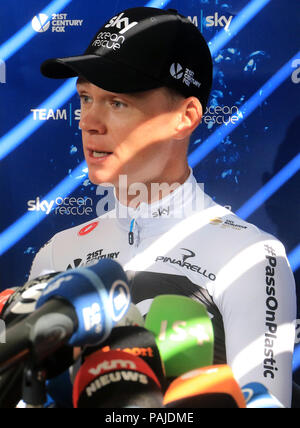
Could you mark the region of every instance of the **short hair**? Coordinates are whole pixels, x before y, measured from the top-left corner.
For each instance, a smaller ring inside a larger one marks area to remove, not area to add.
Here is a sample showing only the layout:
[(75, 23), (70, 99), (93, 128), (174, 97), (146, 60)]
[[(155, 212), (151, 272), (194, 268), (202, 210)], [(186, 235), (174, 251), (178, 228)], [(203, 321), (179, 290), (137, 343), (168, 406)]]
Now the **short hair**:
[(161, 88), (165, 91), (167, 97), (169, 98), (170, 104), (170, 108), (173, 109), (176, 104), (186, 98), (185, 96), (175, 89), (165, 86)]

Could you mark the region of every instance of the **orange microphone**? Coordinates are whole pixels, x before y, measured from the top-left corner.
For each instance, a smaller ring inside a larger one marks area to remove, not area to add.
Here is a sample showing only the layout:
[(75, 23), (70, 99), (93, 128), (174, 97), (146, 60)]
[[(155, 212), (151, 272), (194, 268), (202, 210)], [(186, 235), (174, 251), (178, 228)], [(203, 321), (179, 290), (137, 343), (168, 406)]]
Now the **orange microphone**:
[(164, 396), (164, 406), (167, 408), (246, 408), (246, 403), (242, 391), (234, 377), (232, 370), (228, 365), (215, 365), (190, 371), (179, 377), (171, 383)]

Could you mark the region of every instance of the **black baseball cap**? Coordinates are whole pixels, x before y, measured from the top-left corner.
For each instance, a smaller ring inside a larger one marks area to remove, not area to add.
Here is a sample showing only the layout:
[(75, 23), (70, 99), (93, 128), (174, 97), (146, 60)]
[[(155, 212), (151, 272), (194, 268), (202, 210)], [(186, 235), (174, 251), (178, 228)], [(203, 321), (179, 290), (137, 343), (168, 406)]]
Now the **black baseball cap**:
[(203, 36), (193, 23), (173, 9), (165, 10), (147, 7), (139, 7), (126, 10), (117, 14), (99, 29), (83, 55), (69, 57), (49, 59), (41, 65), (41, 71), (44, 76), (52, 78), (66, 78), (81, 76), (88, 81), (105, 90), (118, 93), (131, 93), (149, 90), (165, 86), (174, 89), (185, 97), (194, 96), (200, 100), (204, 112), (208, 101), (212, 83), (212, 60), (209, 48)]

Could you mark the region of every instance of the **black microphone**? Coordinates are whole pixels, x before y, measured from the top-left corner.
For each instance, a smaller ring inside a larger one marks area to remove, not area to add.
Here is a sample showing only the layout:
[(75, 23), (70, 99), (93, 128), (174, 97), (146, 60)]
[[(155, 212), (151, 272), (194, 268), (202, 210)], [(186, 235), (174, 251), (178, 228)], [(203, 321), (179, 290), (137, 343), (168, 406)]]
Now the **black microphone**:
[(18, 404), (22, 397), (22, 382), (24, 366), (25, 365), (21, 364), (16, 367), (12, 367), (4, 372), (4, 373), (0, 375), (0, 408), (3, 409), (11, 408), (15, 408), (17, 404)]
[[(56, 378), (47, 382), (47, 391), (55, 402), (55, 403), (64, 407), (69, 407), (73, 407), (72, 402), (72, 383), (83, 361), (90, 355), (99, 349), (103, 349), (107, 350), (119, 348), (120, 350), (124, 345), (130, 352), (130, 349), (126, 346), (129, 345), (128, 340), (124, 344), (124, 339), (131, 336), (132, 332), (132, 328), (128, 329), (130, 327), (144, 325), (144, 320), (140, 312), (135, 305), (131, 303), (128, 311), (113, 329), (107, 340), (102, 343), (98, 347), (88, 346), (77, 349), (75, 358), (77, 362), (70, 368), (72, 369), (57, 378)], [(157, 361), (155, 364), (159, 364), (160, 359), (157, 360), (156, 354), (158, 350), (152, 336), (149, 341), (144, 338), (142, 345), (148, 346), (141, 349), (140, 353), (149, 355), (149, 359)], [(121, 336), (125, 335), (127, 337), (122, 337), (121, 344), (117, 342), (120, 336), (118, 332), (120, 332)], [(153, 344), (156, 350), (149, 349)], [(137, 347), (131, 350), (138, 353)], [(158, 375), (162, 369), (160, 368), (157, 371)], [(153, 368), (150, 361), (149, 365)], [(138, 346), (136, 342), (134, 346)], [(156, 374), (156, 370), (154, 367), (154, 371)]]
[(27, 316), (35, 311), (37, 301), (41, 296), (43, 291), (48, 285), (50, 281), (62, 272), (54, 272), (48, 274), (42, 275), (36, 278), (26, 282), (23, 286), (16, 288), (12, 294), (8, 298), (5, 303), (1, 312), (1, 318), (5, 321), (6, 327), (11, 326), (15, 324), (23, 319)]
[(73, 404), (75, 408), (163, 408), (163, 396), (160, 383), (151, 368), (140, 358), (126, 352), (112, 350), (107, 352), (98, 351), (88, 356), (84, 363), (79, 370), (75, 379), (73, 391)]
[(79, 346), (87, 344), (93, 345), (100, 343), (108, 337), (112, 329), (128, 310), (130, 303), (130, 294), (126, 274), (118, 263), (107, 259), (87, 268), (80, 268), (69, 271), (57, 276), (47, 285), (37, 303), (37, 310), (12, 327), (8, 328), (6, 334), (7, 342), (1, 346), (0, 359), (0, 373), (21, 361), (25, 360), (30, 355), (38, 364), (68, 342), (71, 346)]
[[(53, 273), (45, 274), (27, 282), (22, 286), (14, 290), (13, 294), (8, 295), (8, 297), (3, 307), (1, 314), (1, 319), (4, 321), (6, 328), (11, 327), (19, 322), (35, 311), (36, 303), (41, 296), (43, 291), (48, 285), (50, 281), (62, 272), (55, 272)], [(47, 367), (47, 377), (50, 378), (57, 376), (67, 369), (73, 362), (73, 349), (66, 345), (64, 348), (59, 350), (56, 354), (49, 357), (45, 363)], [(2, 386), (7, 388), (7, 377), (3, 375), (0, 378), (0, 408), (1, 406)]]
[[(1, 309), (0, 317), (4, 321), (6, 328), (10, 327), (23, 319), (35, 310), (35, 305), (43, 290), (53, 278), (60, 274), (60, 272), (50, 273), (51, 274), (42, 275), (25, 283), (23, 286), (7, 290), (1, 293), (2, 298), (0, 303)], [(17, 404), (22, 398), (22, 381), (24, 365), (20, 364), (19, 366), (10, 368), (0, 375), (0, 408), (15, 408)], [(51, 379), (64, 372), (67, 368), (73, 364), (73, 351), (71, 347), (65, 346), (43, 362), (44, 365), (47, 369), (47, 378)]]
[[(125, 352), (140, 358), (146, 362), (156, 375), (163, 390), (167, 387), (164, 365), (161, 358), (154, 334), (143, 327), (137, 326), (129, 326), (125, 327), (117, 327), (112, 330), (111, 334), (107, 340), (101, 344), (100, 348), (102, 352), (108, 352), (112, 350), (121, 351)], [(96, 350), (94, 348), (87, 347), (83, 355), (83, 361)]]

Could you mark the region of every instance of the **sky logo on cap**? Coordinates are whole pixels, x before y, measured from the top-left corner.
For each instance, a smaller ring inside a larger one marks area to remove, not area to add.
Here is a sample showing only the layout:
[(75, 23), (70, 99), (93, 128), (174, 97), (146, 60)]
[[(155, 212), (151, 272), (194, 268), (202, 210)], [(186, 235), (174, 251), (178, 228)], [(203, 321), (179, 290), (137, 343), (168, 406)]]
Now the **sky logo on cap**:
[(123, 34), (127, 32), (128, 30), (132, 28), (138, 24), (138, 22), (134, 22), (130, 23), (129, 20), (130, 19), (126, 17), (122, 17), (124, 16), (124, 12), (119, 15), (112, 18), (106, 26), (105, 24), (105, 28), (116, 27), (122, 31), (119, 31), (119, 34)]
[(130, 293), (128, 286), (125, 282), (121, 280), (117, 280), (113, 285), (110, 291), (110, 299), (112, 307), (112, 315), (113, 321), (117, 322), (120, 321), (127, 311), (131, 302), (131, 298)]
[(182, 66), (178, 63), (173, 63), (170, 69), (171, 76), (178, 80), (182, 78), (184, 74), (184, 71)]
[(40, 33), (45, 32), (49, 29), (50, 25), (51, 22), (49, 18), (46, 14), (41, 13), (37, 15), (32, 19), (32, 26), (35, 31)]

